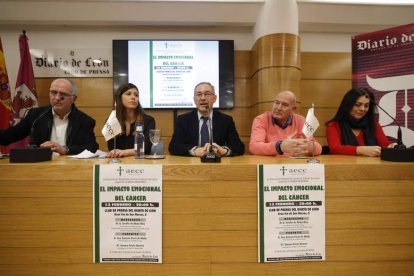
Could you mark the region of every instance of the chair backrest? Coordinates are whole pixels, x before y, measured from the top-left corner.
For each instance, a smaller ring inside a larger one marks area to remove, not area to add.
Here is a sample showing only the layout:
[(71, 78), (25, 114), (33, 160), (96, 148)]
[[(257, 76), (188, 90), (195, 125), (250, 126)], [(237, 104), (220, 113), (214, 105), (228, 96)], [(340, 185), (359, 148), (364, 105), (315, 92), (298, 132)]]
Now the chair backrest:
[(323, 146), (322, 147), (322, 153), (320, 154), (325, 155), (329, 154), (329, 146), (325, 145)]
[(163, 155), (164, 153), (164, 143), (163, 141), (159, 141), (159, 142), (156, 147), (153, 145), (152, 144), (151, 150), (151, 154), (154, 154), (155, 150), (157, 155)]

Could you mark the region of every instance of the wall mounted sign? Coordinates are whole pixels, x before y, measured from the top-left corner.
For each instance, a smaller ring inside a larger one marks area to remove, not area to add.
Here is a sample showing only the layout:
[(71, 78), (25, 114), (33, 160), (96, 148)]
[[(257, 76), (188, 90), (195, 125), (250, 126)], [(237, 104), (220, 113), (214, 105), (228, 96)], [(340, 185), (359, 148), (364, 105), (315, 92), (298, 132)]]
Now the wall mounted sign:
[(30, 50), (35, 77), (112, 77), (112, 49), (106, 49), (32, 49)]

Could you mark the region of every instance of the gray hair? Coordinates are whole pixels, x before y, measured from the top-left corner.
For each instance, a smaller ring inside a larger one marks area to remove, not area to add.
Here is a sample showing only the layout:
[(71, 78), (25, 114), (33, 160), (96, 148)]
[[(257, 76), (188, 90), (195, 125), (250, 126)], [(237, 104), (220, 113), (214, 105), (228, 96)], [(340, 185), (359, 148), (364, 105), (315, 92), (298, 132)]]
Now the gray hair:
[(194, 89), (194, 93), (195, 93), (198, 86), (203, 85), (209, 85), (211, 88), (214, 95), (215, 93), (215, 89), (213, 85), (209, 82), (201, 82), (197, 84)]
[(77, 85), (72, 81), (68, 79), (63, 78), (59, 78), (54, 80), (53, 79), (52, 84), (58, 81), (64, 81), (68, 82), (71, 86), (71, 95), (73, 96), (77, 96)]

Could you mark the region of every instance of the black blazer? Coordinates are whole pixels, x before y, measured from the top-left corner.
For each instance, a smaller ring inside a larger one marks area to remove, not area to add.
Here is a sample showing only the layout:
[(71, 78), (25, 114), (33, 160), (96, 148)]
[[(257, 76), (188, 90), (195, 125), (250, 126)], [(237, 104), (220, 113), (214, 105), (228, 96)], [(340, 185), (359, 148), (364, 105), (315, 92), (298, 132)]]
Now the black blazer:
[[(129, 135), (128, 136), (123, 133), (117, 136), (116, 137), (116, 148), (119, 149), (129, 149), (134, 148), (135, 129), (135, 124), (131, 124), (131, 131)], [(155, 125), (156, 125), (154, 118), (144, 113), (143, 116), (144, 123), (143, 126), (143, 130), (145, 138), (145, 154), (149, 154), (151, 152), (151, 148), (152, 144), (149, 138), (149, 130), (151, 129), (155, 129)], [(114, 139), (111, 139), (107, 141), (108, 150), (110, 151), (115, 148), (114, 147)]]
[[(199, 138), (199, 120), (197, 110), (192, 111), (178, 116), (171, 141), (169, 145), (169, 151), (171, 155), (190, 156), (189, 152), (193, 147), (198, 146)], [(231, 116), (225, 114), (215, 110), (213, 112), (213, 124), (212, 128), (213, 136), (213, 142), (221, 146), (227, 146), (231, 151), (232, 156), (240, 155), (244, 154), (245, 147), (243, 143), (240, 139), (233, 120)]]
[[(0, 145), (7, 145), (20, 140), (31, 134), (31, 145), (39, 146), (43, 143), (50, 140), (53, 124), (53, 114), (51, 108), (48, 112), (47, 110), (51, 106), (35, 108), (30, 109), (27, 115), (16, 125), (0, 131)], [(86, 149), (92, 152), (96, 152), (99, 147), (94, 132), (95, 120), (90, 117), (78, 109), (72, 103), (71, 111), (68, 117), (69, 121), (66, 134), (66, 145), (69, 150), (68, 154), (77, 154)], [(46, 111), (45, 115), (41, 115)]]

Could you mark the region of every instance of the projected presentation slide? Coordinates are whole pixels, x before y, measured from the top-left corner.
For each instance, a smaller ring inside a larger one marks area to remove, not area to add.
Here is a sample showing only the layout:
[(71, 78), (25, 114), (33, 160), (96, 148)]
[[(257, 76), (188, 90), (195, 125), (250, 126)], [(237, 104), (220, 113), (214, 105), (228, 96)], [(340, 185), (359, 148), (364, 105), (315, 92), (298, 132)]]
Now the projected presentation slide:
[(128, 70), (129, 82), (136, 84), (139, 88), (141, 105), (145, 108), (190, 108), (195, 107), (193, 99), (195, 85), (200, 82), (205, 81), (212, 83), (216, 87), (217, 100), (214, 106), (219, 107), (219, 89), (217, 89), (219, 84), (219, 41), (128, 41)]

